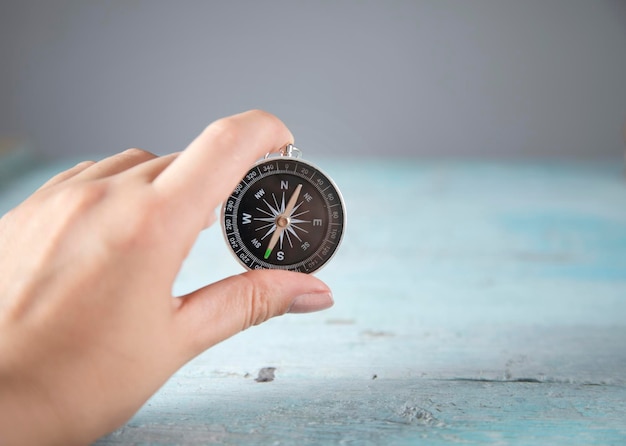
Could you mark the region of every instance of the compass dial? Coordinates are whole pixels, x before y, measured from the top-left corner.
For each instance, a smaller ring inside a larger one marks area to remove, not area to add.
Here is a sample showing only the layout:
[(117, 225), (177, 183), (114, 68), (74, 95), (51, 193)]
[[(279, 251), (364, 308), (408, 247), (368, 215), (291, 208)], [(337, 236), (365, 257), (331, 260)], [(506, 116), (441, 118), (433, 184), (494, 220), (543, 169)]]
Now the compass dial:
[(331, 179), (313, 165), (305, 161), (286, 156), (262, 160), (250, 169), (226, 201), (222, 213), (223, 229), (227, 242), (238, 260), (248, 269), (281, 269), (311, 273), (323, 266), (333, 255), (341, 242), (345, 219), (345, 208), (341, 194)]

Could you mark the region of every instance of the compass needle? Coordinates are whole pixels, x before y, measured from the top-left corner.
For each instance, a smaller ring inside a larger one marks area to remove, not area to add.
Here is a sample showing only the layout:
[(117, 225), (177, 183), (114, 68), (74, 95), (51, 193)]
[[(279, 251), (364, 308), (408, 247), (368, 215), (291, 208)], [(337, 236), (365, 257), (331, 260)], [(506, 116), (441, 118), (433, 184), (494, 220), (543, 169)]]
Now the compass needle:
[[(294, 207), (297, 201), (299, 195), (302, 188), (302, 184), (298, 184), (285, 209), (284, 212), (285, 215), (291, 216), (292, 212), (294, 211)], [(283, 196), (283, 203), (284, 201), (284, 194)]]
[(345, 220), (345, 208), (341, 194), (332, 180), (324, 174), (315, 166), (299, 158), (300, 151), (290, 145), (281, 150), (280, 154), (267, 156), (252, 167), (227, 200), (222, 210), (222, 227), (226, 240), (238, 261), (248, 269), (272, 268), (311, 273), (316, 271), (331, 259), (342, 239)]
[[(284, 230), (289, 227), (290, 223), (289, 219), (289, 215), (292, 211), (302, 188), (302, 184), (299, 184), (290, 199), (286, 207), (284, 199), (285, 198), (284, 191), (282, 197), (281, 208), (284, 211), (276, 217), (276, 228), (270, 240), (264, 256), (266, 260), (271, 254), (271, 253), (280, 238), (281, 243), (280, 245), (282, 250), (282, 239)], [(273, 194), (274, 198), (275, 200), (275, 195)]]

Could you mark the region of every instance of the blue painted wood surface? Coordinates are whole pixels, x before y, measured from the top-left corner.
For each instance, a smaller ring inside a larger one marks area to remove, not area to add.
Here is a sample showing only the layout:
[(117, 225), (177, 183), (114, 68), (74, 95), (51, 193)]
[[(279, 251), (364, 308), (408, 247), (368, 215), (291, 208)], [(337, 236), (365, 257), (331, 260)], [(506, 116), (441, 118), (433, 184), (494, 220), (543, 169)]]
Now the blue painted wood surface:
[[(401, 160), (338, 161), (312, 159), (333, 176), (344, 193), (348, 211), (348, 233), (335, 259), (318, 275), (334, 289), (336, 306), (319, 314), (286, 316), (251, 329), (211, 349), (181, 369), (124, 427), (99, 441), (99, 445), (136, 444), (572, 444), (626, 444), (626, 181), (621, 163), (525, 162), (460, 162)], [(174, 291), (182, 293), (242, 270), (228, 252), (218, 227), (203, 232), (180, 274)], [(10, 208), (61, 166), (57, 164), (38, 168), (0, 191), (0, 211)], [(275, 367), (274, 381), (256, 382), (260, 369)]]

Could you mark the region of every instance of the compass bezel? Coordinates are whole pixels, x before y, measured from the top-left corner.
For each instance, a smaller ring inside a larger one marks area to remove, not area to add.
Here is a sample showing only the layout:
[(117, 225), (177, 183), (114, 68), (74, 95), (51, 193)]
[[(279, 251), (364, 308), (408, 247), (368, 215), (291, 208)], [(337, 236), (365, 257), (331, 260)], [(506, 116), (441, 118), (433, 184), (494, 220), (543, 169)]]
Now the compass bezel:
[[(347, 215), (343, 196), (333, 179), (316, 165), (299, 157), (280, 155), (266, 157), (258, 161), (249, 169), (229, 196), (224, 202), (221, 209), (221, 224), (224, 237), (230, 252), (244, 268), (249, 270), (258, 269), (277, 269), (310, 273), (318, 272), (335, 256), (343, 240), (347, 221)], [(304, 256), (304, 260), (288, 264), (278, 264), (262, 258), (254, 253), (248, 241), (242, 238), (237, 217), (239, 207), (247, 193), (252, 193), (250, 189), (253, 185), (266, 178), (274, 175), (287, 175), (300, 178), (315, 189), (323, 201), (323, 207), (328, 211), (326, 231), (319, 245), (314, 247), (311, 255)], [(338, 211), (338, 223), (333, 222), (332, 211), (336, 207)], [(315, 181), (321, 180), (326, 187), (322, 191)], [(329, 252), (321, 253), (326, 246), (330, 246)], [(263, 172), (263, 166), (275, 166), (267, 167)], [(328, 240), (332, 232), (332, 240)], [(293, 163), (294, 167), (290, 168)]]

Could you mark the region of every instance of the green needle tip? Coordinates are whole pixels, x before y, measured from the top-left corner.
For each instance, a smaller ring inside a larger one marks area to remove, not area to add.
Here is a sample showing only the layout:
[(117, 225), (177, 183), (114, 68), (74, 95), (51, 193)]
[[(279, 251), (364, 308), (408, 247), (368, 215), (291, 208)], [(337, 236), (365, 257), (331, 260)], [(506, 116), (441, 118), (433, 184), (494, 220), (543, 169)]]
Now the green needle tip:
[(267, 249), (265, 252), (264, 257), (264, 259), (268, 259), (270, 255), (272, 250), (271, 249)]

